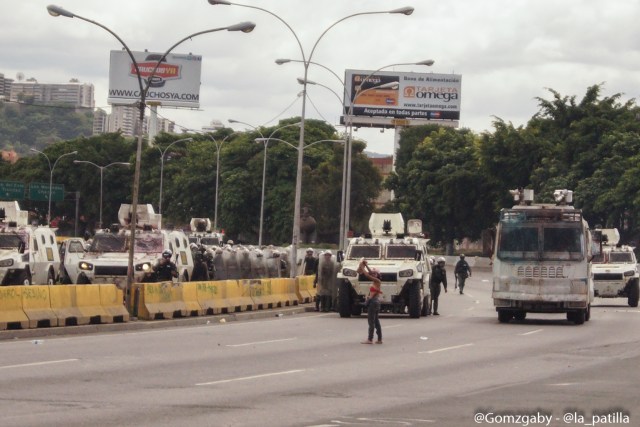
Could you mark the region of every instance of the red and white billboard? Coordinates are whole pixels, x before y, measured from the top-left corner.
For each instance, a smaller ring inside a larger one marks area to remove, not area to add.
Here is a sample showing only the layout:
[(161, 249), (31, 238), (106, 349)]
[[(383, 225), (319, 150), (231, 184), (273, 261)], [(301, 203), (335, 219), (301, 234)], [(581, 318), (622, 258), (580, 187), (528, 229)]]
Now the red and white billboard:
[[(140, 52), (132, 52), (142, 79), (143, 88), (147, 87), (146, 100), (163, 106), (197, 108), (199, 107), (199, 96), (201, 73), (202, 56), (189, 54), (169, 54), (158, 64), (163, 55), (162, 53)], [(111, 51), (110, 60), (109, 85), (108, 104), (132, 104), (140, 100), (140, 88), (135, 65), (125, 50)]]
[(461, 75), (451, 74), (384, 72), (380, 71), (372, 75), (373, 71), (361, 70), (345, 70), (345, 80), (349, 97), (344, 99), (344, 109), (345, 115), (377, 117), (389, 117), (407, 119), (451, 120), (460, 120), (461, 90)]

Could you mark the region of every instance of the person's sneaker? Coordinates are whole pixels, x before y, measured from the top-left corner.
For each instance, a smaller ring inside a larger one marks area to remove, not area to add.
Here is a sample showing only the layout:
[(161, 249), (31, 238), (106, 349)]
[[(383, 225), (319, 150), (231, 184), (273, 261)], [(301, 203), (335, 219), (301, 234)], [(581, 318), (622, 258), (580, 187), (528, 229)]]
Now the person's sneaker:
[(439, 313), (437, 312), (433, 312), (433, 315), (439, 315)]
[(376, 344), (381, 344), (384, 342), (382, 340), (378, 340), (377, 342), (376, 340)]
[(361, 344), (373, 344), (373, 342), (369, 340), (361, 342)]

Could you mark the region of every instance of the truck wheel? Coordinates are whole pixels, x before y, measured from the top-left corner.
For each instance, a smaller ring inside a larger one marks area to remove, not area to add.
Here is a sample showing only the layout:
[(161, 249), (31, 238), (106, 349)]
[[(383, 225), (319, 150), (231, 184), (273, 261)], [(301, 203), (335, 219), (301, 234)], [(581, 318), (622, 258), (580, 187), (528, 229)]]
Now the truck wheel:
[(27, 286), (32, 284), (32, 278), (29, 270), (25, 269), (19, 274), (18, 279), (18, 284)]
[(76, 283), (77, 284), (91, 284), (91, 282), (87, 276), (83, 273), (81, 273), (78, 277)]
[(55, 276), (53, 270), (49, 270), (46, 284), (50, 286), (55, 285), (56, 279), (55, 281)]
[(431, 314), (430, 297), (429, 295), (428, 295), (424, 297), (423, 302), (421, 313), (421, 315), (426, 317), (427, 316)]
[(409, 311), (409, 318), (418, 318), (420, 317), (422, 301), (420, 293), (421, 287), (419, 282), (413, 282), (409, 291), (409, 305), (408, 303)]
[(351, 294), (351, 286), (348, 281), (344, 281), (340, 283), (338, 299), (338, 311), (341, 318), (347, 318), (351, 317), (352, 313), (352, 308), (353, 304)]
[(516, 321), (524, 321), (526, 317), (526, 312), (524, 311), (519, 311), (513, 314)]
[(572, 321), (577, 325), (579, 325), (584, 324), (586, 317), (586, 310), (579, 310), (581, 311), (574, 312)]
[(636, 278), (630, 285), (628, 293), (628, 305), (631, 307), (638, 307), (638, 303), (640, 294), (640, 289), (638, 280)]
[(508, 323), (511, 319), (513, 316), (513, 315), (510, 311), (504, 310), (499, 310), (498, 313), (498, 319), (500, 323)]

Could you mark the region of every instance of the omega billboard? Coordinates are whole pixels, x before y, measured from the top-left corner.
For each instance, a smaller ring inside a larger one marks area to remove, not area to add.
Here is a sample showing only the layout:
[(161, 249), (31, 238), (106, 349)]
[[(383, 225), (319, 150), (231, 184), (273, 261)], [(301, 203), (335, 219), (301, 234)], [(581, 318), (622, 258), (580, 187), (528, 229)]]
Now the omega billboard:
[(344, 99), (344, 111), (347, 116), (351, 114), (350, 100), (353, 100), (353, 116), (388, 117), (407, 119), (449, 120), (460, 120), (461, 90), (461, 75), (451, 74), (392, 72), (377, 72), (371, 76), (372, 71), (360, 70), (345, 70), (345, 81), (350, 99)]
[[(152, 72), (158, 61), (162, 57), (163, 53), (139, 52), (132, 52), (137, 63), (142, 79), (143, 87), (150, 86), (146, 95), (146, 100), (155, 102), (163, 106), (198, 108), (201, 73), (202, 56), (189, 54), (169, 54), (161, 63), (152, 77)], [(110, 62), (108, 104), (132, 104), (140, 100), (140, 89), (135, 67), (126, 51), (111, 51)]]

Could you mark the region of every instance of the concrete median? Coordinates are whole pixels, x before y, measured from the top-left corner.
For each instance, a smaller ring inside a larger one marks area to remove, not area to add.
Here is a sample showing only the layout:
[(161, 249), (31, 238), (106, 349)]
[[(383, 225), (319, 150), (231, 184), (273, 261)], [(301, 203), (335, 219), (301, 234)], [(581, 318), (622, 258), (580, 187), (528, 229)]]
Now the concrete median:
[(50, 291), (50, 286), (42, 285), (22, 287), (22, 307), (29, 320), (29, 328), (48, 327), (54, 327), (59, 325), (59, 321), (55, 313), (51, 308)]
[(185, 303), (182, 299), (182, 288), (179, 284), (175, 284), (171, 282), (162, 282), (158, 283), (147, 283), (139, 284), (140, 291), (138, 300), (137, 313), (138, 317), (145, 320), (164, 319), (171, 319), (175, 317), (185, 317), (187, 314), (187, 307)]
[(227, 280), (220, 284), (224, 287), (224, 299), (226, 302), (228, 308), (228, 312), (247, 311), (253, 310), (254, 306), (254, 302), (250, 294), (248, 289), (241, 285), (240, 281), (234, 280)]
[(224, 281), (209, 281), (205, 282), (194, 282), (196, 286), (197, 299), (200, 306), (204, 312), (204, 314), (211, 315), (224, 313), (228, 313), (228, 304), (224, 298), (225, 290)]
[(29, 328), (29, 319), (22, 309), (22, 287), (18, 286), (9, 286), (5, 287), (0, 287), (0, 330), (21, 328), (21, 329)]
[(101, 305), (106, 311), (111, 318), (111, 322), (128, 322), (130, 316), (123, 304), (123, 291), (114, 284), (101, 284), (100, 287), (100, 299)]
[[(76, 285), (59, 285), (57, 286), (49, 286), (50, 294), (51, 308), (58, 319), (58, 326), (85, 325), (91, 323), (91, 317), (81, 311), (78, 307), (77, 302)], [(81, 286), (88, 286), (86, 285), (78, 285)]]
[(315, 276), (299, 276), (295, 278), (296, 282), (296, 292), (298, 296), (299, 303), (310, 303), (315, 300), (316, 292), (316, 288), (312, 285), (314, 284)]

